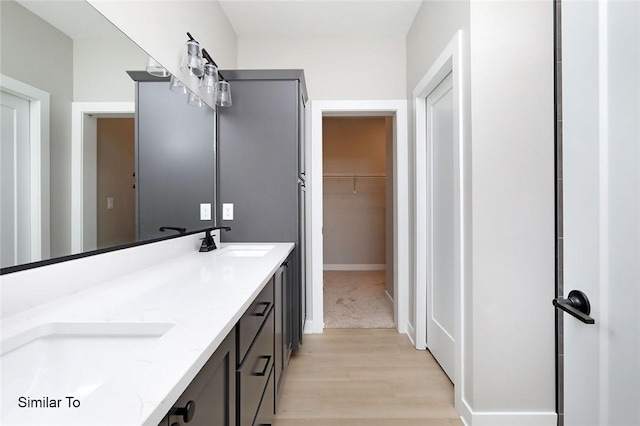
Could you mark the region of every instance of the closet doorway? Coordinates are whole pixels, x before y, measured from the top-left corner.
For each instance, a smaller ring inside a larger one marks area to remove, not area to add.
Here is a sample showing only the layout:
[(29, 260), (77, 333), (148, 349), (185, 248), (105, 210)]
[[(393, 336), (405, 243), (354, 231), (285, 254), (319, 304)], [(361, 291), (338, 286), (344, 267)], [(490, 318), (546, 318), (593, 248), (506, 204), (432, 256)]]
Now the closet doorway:
[(323, 157), (323, 288), (324, 328), (395, 328), (394, 318), (393, 223), (393, 166), (394, 116), (326, 116), (322, 118)]

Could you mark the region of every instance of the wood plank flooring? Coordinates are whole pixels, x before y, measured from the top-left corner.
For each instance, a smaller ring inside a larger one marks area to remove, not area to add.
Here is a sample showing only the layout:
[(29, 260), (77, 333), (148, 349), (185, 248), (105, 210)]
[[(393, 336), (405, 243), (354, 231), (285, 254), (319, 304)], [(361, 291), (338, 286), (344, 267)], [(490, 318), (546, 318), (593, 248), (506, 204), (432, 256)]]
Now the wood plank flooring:
[(371, 329), (325, 329), (324, 334), (305, 335), (302, 347), (292, 356), (284, 385), (278, 404), (275, 426), (409, 426), (462, 425), (453, 407), (453, 386), (429, 352), (414, 350), (406, 336), (398, 334), (395, 330)]

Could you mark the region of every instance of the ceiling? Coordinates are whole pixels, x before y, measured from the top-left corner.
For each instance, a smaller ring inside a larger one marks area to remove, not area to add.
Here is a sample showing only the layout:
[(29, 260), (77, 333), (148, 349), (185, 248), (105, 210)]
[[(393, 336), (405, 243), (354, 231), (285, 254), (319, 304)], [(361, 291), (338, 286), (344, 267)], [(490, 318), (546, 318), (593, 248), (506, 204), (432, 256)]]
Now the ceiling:
[(18, 3), (54, 26), (73, 40), (92, 39), (101, 39), (118, 36), (119, 34), (115, 27), (87, 2), (83, 0), (53, 1), (40, 0), (17, 0)]
[(290, 0), (220, 0), (221, 5), (238, 37), (405, 37), (420, 7), (422, 0)]
[[(220, 0), (221, 5), (238, 37), (405, 37), (423, 0)], [(101, 16), (96, 10), (83, 0), (57, 1), (53, 2), (44, 0), (16, 0), (23, 6), (52, 24), (72, 39), (97, 39), (112, 36), (114, 27)]]

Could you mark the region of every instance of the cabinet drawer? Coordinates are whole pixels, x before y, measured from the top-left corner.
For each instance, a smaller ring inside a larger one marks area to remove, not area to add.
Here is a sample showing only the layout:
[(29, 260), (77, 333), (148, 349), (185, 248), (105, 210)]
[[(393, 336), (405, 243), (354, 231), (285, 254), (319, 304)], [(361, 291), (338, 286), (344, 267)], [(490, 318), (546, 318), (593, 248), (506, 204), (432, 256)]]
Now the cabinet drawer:
[(239, 400), (239, 417), (241, 426), (248, 426), (252, 425), (273, 366), (274, 364), (274, 316), (272, 311), (271, 311), (254, 344), (249, 351), (238, 371), (237, 381)]
[(189, 411), (193, 410), (193, 417), (189, 422), (189, 426), (235, 426), (236, 420), (235, 353), (235, 334), (231, 332), (203, 367), (187, 388), (174, 404), (169, 413), (161, 425), (172, 425), (176, 423), (182, 424), (183, 414), (176, 411), (179, 409), (189, 407)]
[(274, 406), (275, 399), (274, 390), (275, 368), (272, 371), (261, 401), (256, 418), (252, 426), (270, 426), (273, 424), (275, 411)]
[(237, 341), (238, 349), (237, 353), (238, 359), (238, 365), (243, 363), (246, 355), (257, 334), (259, 329), (267, 318), (274, 303), (274, 280), (272, 278), (254, 301), (240, 320), (237, 329)]

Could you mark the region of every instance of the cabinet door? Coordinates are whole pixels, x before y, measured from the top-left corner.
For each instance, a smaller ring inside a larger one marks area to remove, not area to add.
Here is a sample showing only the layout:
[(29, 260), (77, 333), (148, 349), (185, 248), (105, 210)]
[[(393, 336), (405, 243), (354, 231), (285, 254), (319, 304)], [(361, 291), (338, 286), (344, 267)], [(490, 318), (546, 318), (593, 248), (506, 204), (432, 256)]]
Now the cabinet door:
[(274, 379), (275, 371), (272, 371), (266, 388), (255, 420), (252, 426), (271, 426), (274, 421), (275, 408)]
[(276, 392), (279, 392), (280, 381), (283, 371), (284, 362), (283, 339), (283, 276), (286, 266), (283, 264), (276, 272), (274, 277), (275, 293), (274, 313), (275, 317), (274, 349), (275, 355), (275, 373)]
[(191, 407), (195, 407), (193, 417), (189, 422), (189, 426), (235, 426), (236, 422), (235, 349), (235, 332), (232, 331), (212, 356), (174, 405), (169, 417), (170, 425), (177, 421), (180, 425), (185, 422), (182, 415), (176, 415), (176, 409), (185, 408), (191, 401)]
[(274, 380), (276, 397), (279, 393), (284, 379), (291, 349), (290, 328), (290, 321), (291, 317), (288, 302), (290, 300), (289, 291), (289, 286), (290, 262), (288, 258), (276, 272), (274, 279), (275, 281), (275, 292), (276, 296), (275, 309), (275, 367)]
[[(239, 396), (237, 412), (238, 411), (240, 426), (248, 426), (252, 425), (256, 417), (260, 404), (261, 399), (267, 386), (269, 375), (273, 368), (274, 346), (274, 318), (273, 311), (271, 311), (262, 329), (261, 329), (243, 363), (238, 370), (237, 377), (238, 394)], [(274, 392), (273, 386), (270, 392)]]

